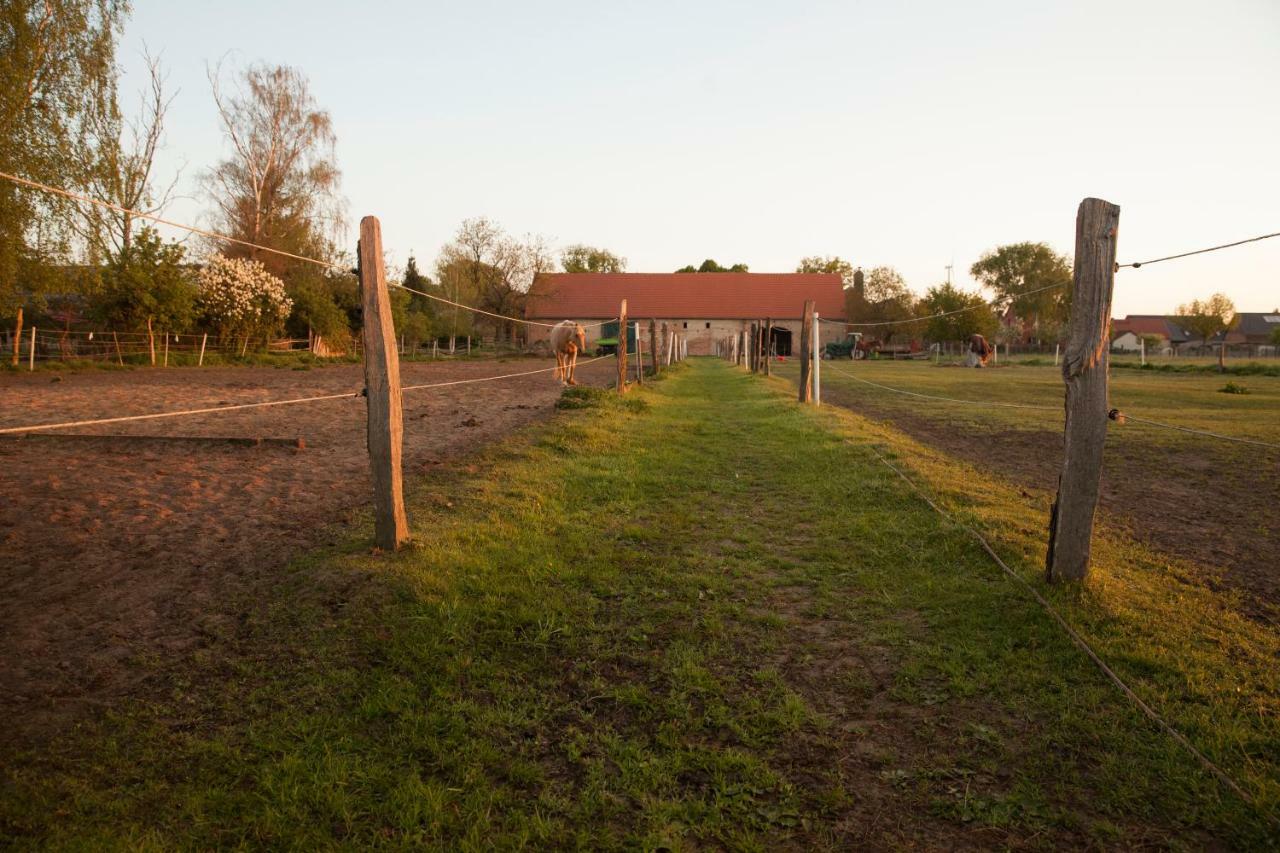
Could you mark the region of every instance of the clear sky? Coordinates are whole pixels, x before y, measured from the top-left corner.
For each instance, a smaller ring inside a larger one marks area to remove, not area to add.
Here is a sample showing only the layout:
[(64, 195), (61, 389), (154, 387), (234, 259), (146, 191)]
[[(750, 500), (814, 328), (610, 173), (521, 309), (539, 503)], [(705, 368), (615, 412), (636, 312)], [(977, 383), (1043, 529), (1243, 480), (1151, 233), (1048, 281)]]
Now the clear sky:
[[(631, 271), (666, 271), (710, 257), (761, 272), (791, 270), (802, 255), (838, 254), (861, 266), (893, 265), (918, 293), (944, 279), (950, 262), (961, 285), (981, 252), (1003, 243), (1040, 239), (1070, 255), (1078, 200), (1096, 195), (1121, 205), (1120, 261), (1140, 260), (1280, 230), (1280, 3), (1275, 0), (1074, 0), (1070, 2), (665, 2), (330, 2), (315, 0), (137, 1), (122, 43), (126, 96), (137, 90), (142, 45), (161, 53), (177, 90), (159, 170), (163, 178), (185, 161), (181, 198), (167, 212), (186, 221), (202, 215), (195, 178), (226, 152), (205, 75), (206, 63), (295, 65), (309, 76), (316, 99), (333, 115), (352, 235), (361, 215), (377, 214), (394, 263), (413, 252), (428, 265), (464, 217), (487, 215), (509, 231), (604, 246), (628, 258)], [(1169, 312), (1187, 299), (1225, 291), (1242, 311), (1280, 308), (1280, 238), (1119, 275), (1114, 313)]]

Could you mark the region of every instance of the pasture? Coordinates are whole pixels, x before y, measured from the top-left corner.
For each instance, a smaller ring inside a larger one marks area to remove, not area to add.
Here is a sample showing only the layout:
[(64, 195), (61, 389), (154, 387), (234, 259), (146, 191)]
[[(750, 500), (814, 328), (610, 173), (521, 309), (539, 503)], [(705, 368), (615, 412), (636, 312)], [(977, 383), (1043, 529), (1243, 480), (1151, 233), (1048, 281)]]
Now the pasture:
[[(1275, 844), (1280, 788), (1280, 641), (1272, 628), (1239, 614), (1238, 600), (1111, 524), (1097, 534), (1094, 576), (1083, 591), (1040, 584), (1045, 508), (996, 471), (955, 459), (883, 422), (835, 407), (798, 407), (784, 379), (763, 380), (714, 360), (694, 360), (624, 397), (586, 388), (567, 393), (562, 414), (409, 480), (414, 546), (398, 554), (371, 553), (367, 518), (267, 578), (207, 605), (228, 618), (213, 622), (177, 667), (130, 660), (135, 677), (165, 671), (162, 689), (108, 708), (41, 750), (7, 754), (0, 826), (10, 842), (50, 847), (423, 846), (445, 849), (536, 847), (610, 849), (1156, 846), (1263, 848)], [(1008, 581), (964, 530), (941, 519), (875, 456), (885, 453), (948, 510), (983, 532), (1018, 573), (1033, 582), (1135, 690), (1241, 784), (1256, 804), (1236, 798), (1113, 688), (1021, 587)]]
[[(1243, 611), (1280, 626), (1280, 462), (1280, 449), (1231, 442), (1132, 421), (1110, 424), (1103, 470), (1102, 520), (1163, 553), (1184, 571), (1236, 591)], [(887, 423), (982, 470), (998, 473), (1025, 492), (1024, 500), (1039, 511), (1050, 506), (1062, 462), (1063, 385), (1058, 367), (1015, 364), (980, 370), (903, 361), (832, 361), (822, 364), (823, 401)], [(1134, 417), (1280, 445), (1280, 376), (1115, 369), (1110, 377), (1110, 405)], [(795, 380), (799, 369), (792, 362), (774, 366), (779, 375)], [(1246, 388), (1247, 394), (1222, 393), (1228, 382)]]

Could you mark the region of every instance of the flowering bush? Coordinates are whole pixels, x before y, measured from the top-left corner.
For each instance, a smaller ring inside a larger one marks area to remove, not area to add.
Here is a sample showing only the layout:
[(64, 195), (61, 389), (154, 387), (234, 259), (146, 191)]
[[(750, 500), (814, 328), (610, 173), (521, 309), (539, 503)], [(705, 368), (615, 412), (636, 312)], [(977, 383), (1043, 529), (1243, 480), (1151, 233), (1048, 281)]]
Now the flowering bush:
[(201, 305), (211, 325), (223, 338), (267, 336), (280, 331), (292, 308), (292, 301), (287, 295), (282, 281), (268, 272), (259, 261), (212, 255), (198, 274)]

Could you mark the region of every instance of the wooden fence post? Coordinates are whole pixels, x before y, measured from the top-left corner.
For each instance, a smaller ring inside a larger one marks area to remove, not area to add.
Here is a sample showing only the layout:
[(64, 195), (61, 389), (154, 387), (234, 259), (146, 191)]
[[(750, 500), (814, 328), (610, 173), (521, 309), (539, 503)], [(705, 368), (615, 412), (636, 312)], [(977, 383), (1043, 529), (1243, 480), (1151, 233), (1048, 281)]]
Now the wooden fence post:
[(156, 356), (154, 342), (154, 335), (152, 327), (152, 318), (149, 317), (147, 323), (149, 348), (150, 354), (150, 363), (152, 367), (156, 366)]
[(813, 346), (813, 366), (812, 370), (813, 384), (812, 398), (815, 406), (821, 406), (821, 391), (820, 370), (822, 349), (821, 344), (821, 329), (819, 313), (815, 308), (813, 312), (812, 332)]
[(1064, 462), (1051, 515), (1046, 567), (1049, 582), (1085, 579), (1089, 566), (1092, 529), (1098, 498), (1107, 422), (1109, 330), (1120, 207), (1099, 199), (1085, 198), (1078, 207), (1071, 316), (1062, 367), (1066, 391), (1065, 407)]
[(16, 315), (16, 320), (15, 331), (13, 340), (12, 367), (17, 368), (20, 362), (20, 350), (23, 321), (23, 307), (18, 307)]
[(633, 325), (634, 334), (636, 339), (636, 382), (638, 386), (643, 383), (643, 353), (641, 329), (639, 321), (635, 321)]
[(765, 325), (766, 329), (765, 336), (765, 367), (764, 371), (766, 376), (771, 376), (772, 346), (772, 318), (766, 318)]
[(617, 350), (617, 387), (619, 395), (625, 393), (626, 389), (627, 355), (627, 333), (628, 329), (627, 312), (627, 301), (624, 297), (620, 302), (619, 315), (619, 336)]
[(402, 465), (402, 447), (403, 419), (399, 365), (389, 297), (385, 279), (380, 224), (376, 217), (366, 216), (361, 220), (358, 250), (359, 272), (362, 293), (364, 358), (368, 421), (367, 442), (374, 484), (375, 536), (378, 547), (387, 550), (396, 550), (410, 538), (403, 498)]
[(207, 341), (207, 333), (203, 333), (202, 338), (199, 358), (198, 363), (198, 367), (202, 367)]
[(813, 346), (811, 339), (814, 307), (814, 300), (805, 300), (802, 312), (802, 321), (801, 338), (799, 350), (800, 374), (798, 397), (799, 402), (806, 403), (811, 401), (811, 361)]
[(659, 369), (659, 361), (656, 318), (651, 318), (649, 322), (650, 354), (653, 375), (657, 376)]
[(35, 351), (36, 345), (37, 328), (33, 325), (31, 328), (29, 354), (29, 372), (34, 370)]

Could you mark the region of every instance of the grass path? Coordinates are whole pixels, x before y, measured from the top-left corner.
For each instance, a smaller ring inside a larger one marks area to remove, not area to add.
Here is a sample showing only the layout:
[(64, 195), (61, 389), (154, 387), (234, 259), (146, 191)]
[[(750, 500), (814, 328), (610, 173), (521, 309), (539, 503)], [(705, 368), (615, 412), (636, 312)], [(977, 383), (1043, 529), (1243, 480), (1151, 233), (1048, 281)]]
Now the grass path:
[(74, 847), (383, 846), (700, 849), (1141, 845), (1263, 847), (1277, 840), (1262, 814), (1277, 805), (1277, 641), (1194, 587), (1166, 592), (1161, 570), (1126, 542), (1100, 542), (1098, 581), (1083, 594), (1053, 593), (1106, 657), (1260, 799), (1261, 811), (1239, 803), (1131, 708), (964, 533), (941, 523), (866, 447), (898, 455), (947, 502), (976, 487), (982, 499), (959, 507), (972, 522), (999, 532), (996, 546), (1032, 574), (1040, 519), (975, 473), (844, 411), (802, 409), (789, 401), (785, 383), (748, 376), (720, 362), (698, 360), (624, 398), (587, 389), (565, 400), (574, 410), (418, 487), (411, 503), (417, 546), (403, 555), (372, 555), (362, 537), (296, 563), (271, 601), (229, 603), (242, 627), (213, 634), (191, 663), (191, 676), (152, 703), (117, 710), (92, 729), (70, 735), (53, 751), (6, 760), (0, 831), (19, 844)]

